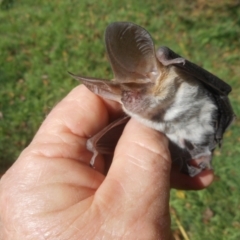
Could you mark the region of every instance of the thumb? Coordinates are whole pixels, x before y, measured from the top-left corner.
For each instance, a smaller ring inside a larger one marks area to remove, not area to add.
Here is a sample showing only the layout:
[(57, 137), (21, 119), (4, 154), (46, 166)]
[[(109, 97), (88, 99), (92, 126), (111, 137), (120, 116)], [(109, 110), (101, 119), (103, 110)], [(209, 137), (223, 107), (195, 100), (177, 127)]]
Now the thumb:
[(125, 218), (132, 218), (128, 221), (135, 221), (146, 226), (155, 228), (159, 231), (165, 234), (165, 239), (169, 239), (170, 229), (169, 202), (171, 161), (168, 149), (168, 140), (164, 135), (143, 125), (132, 118), (126, 126), (115, 150), (113, 162), (106, 178), (99, 190), (107, 199), (107, 201), (113, 211), (115, 205), (122, 210), (120, 214), (126, 214)]

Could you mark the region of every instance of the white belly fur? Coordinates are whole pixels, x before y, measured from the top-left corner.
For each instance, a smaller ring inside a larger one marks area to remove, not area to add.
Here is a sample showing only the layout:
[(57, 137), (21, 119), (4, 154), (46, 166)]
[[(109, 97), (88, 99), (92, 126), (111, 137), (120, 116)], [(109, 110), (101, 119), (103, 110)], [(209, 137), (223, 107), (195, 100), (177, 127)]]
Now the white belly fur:
[(145, 125), (149, 127), (157, 130), (166, 134), (171, 141), (175, 142), (179, 147), (185, 148), (184, 139), (189, 141), (194, 144), (201, 144), (204, 140), (205, 136), (210, 134), (214, 134), (214, 127), (212, 123), (212, 119), (213, 113), (216, 109), (216, 107), (211, 99), (207, 95), (202, 98), (196, 97), (199, 90), (199, 85), (190, 85), (186, 82), (183, 82), (179, 88), (175, 95), (175, 99), (174, 103), (171, 107), (166, 110), (164, 118), (162, 122), (154, 122), (144, 118), (137, 114), (130, 112), (126, 109), (123, 110), (132, 117), (134, 117)]

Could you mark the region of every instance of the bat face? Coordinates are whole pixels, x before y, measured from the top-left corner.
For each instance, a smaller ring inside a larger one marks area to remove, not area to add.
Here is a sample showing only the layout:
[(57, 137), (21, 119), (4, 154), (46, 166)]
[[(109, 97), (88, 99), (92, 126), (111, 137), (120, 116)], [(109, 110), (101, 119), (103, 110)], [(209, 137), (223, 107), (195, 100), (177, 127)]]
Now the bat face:
[[(181, 170), (192, 176), (196, 175), (206, 168), (211, 168), (211, 162), (212, 154), (216, 146), (221, 144), (223, 133), (235, 117), (228, 99), (227, 94), (231, 91), (231, 87), (220, 79), (212, 74), (178, 55), (170, 49), (166, 47), (162, 47), (155, 51), (154, 45), (150, 35), (146, 30), (134, 24), (125, 22), (116, 22), (108, 26), (105, 33), (106, 48), (111, 66), (114, 73), (114, 79), (111, 81), (86, 77), (78, 76), (71, 74), (74, 78), (79, 80), (92, 91), (102, 97), (121, 103), (123, 110), (128, 116), (120, 119), (111, 124), (89, 140), (87, 146), (94, 154), (90, 164), (94, 165), (96, 154), (100, 153), (105, 154), (109, 154), (113, 152), (118, 139), (116, 135), (120, 137), (122, 131), (130, 116), (137, 119), (137, 120), (150, 127), (166, 134), (170, 141), (170, 149), (172, 161), (181, 164)], [(191, 160), (197, 161), (197, 166), (191, 166)], [(115, 140), (108, 140), (113, 138), (113, 135)]]

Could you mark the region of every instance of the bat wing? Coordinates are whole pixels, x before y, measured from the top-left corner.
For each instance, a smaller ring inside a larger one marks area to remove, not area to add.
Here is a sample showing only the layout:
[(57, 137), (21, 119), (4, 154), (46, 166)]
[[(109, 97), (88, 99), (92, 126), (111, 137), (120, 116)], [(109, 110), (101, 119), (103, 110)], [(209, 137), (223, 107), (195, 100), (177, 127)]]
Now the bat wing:
[(109, 25), (106, 30), (105, 35), (106, 48), (113, 72), (115, 77), (115, 81), (123, 83), (131, 82), (140, 83), (145, 83), (150, 82), (154, 83), (156, 79), (159, 75), (159, 70), (158, 61), (156, 57), (154, 46), (152, 39), (150, 35), (146, 30), (139, 26), (132, 23), (126, 22), (116, 22)]
[(231, 123), (235, 117), (235, 115), (232, 109), (231, 105), (227, 96), (232, 90), (230, 86), (225, 82), (216, 76), (206, 70), (191, 62), (183, 58), (170, 49), (166, 47), (161, 47), (157, 50), (156, 55), (159, 61), (165, 66), (172, 65), (176, 67), (180, 70), (192, 76), (196, 79), (202, 82), (209, 91), (214, 97), (218, 106), (219, 114), (218, 124), (216, 134), (216, 140), (220, 143), (223, 134), (226, 129)]
[(125, 116), (123, 117), (118, 119), (113, 122), (107, 126), (87, 141), (87, 149), (92, 152), (93, 152), (93, 156), (90, 162), (90, 165), (94, 166), (94, 164), (95, 160), (98, 155), (98, 154), (109, 155), (113, 155), (114, 151), (114, 150), (121, 135), (125, 126), (129, 120), (130, 118), (129, 116)]
[(209, 87), (212, 91), (217, 93), (219, 95), (227, 95), (232, 91), (231, 86), (216, 76), (206, 70), (195, 64), (183, 58), (167, 47), (163, 46), (158, 49), (156, 54), (158, 59), (164, 66), (173, 65), (187, 73), (191, 75), (202, 82)]

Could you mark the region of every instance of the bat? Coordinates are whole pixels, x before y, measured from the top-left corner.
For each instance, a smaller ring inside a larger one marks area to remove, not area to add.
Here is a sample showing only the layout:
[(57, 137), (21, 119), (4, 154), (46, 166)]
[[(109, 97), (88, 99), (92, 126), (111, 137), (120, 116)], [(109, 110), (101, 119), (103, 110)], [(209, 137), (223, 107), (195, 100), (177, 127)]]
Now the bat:
[(153, 40), (150, 35), (144, 28), (129, 22), (116, 22), (109, 25), (105, 32), (106, 49), (114, 76), (113, 81), (88, 77), (78, 76), (70, 73), (75, 79), (79, 80), (90, 90), (100, 96), (120, 103), (126, 115), (112, 123), (87, 141), (87, 149), (94, 153), (90, 163), (93, 167), (97, 154), (112, 154), (126, 124), (131, 116), (147, 126), (163, 133), (169, 138), (169, 148), (173, 164), (177, 163), (182, 171), (193, 177), (206, 169), (212, 169), (211, 162), (214, 149), (221, 145), (224, 132), (234, 119), (235, 115), (228, 98), (231, 88), (228, 84), (206, 70), (183, 58), (167, 47), (161, 47), (155, 51)]

